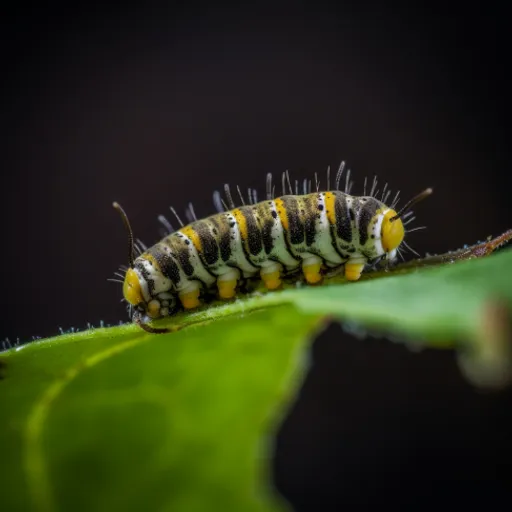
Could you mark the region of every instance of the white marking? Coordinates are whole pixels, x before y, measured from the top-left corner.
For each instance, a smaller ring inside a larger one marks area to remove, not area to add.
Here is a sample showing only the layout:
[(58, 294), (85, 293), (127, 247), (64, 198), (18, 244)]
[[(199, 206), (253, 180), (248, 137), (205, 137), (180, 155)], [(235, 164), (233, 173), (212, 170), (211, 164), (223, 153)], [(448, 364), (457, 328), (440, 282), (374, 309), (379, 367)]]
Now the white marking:
[(267, 205), (267, 207), (276, 212), (276, 217), (273, 221), (273, 227), (272, 225), (271, 235), (273, 239), (273, 249), (269, 255), (278, 259), (288, 270), (292, 270), (298, 268), (300, 264), (296, 259), (291, 256), (286, 244), (284, 230), (279, 216), (277, 213), (277, 209), (275, 201), (271, 201), (272, 205)]
[(262, 268), (260, 272), (260, 275), (265, 275), (270, 274), (276, 272), (280, 272), (283, 270), (283, 266), (279, 263), (275, 262), (271, 260), (266, 261), (262, 263)]
[[(242, 270), (244, 277), (250, 277), (255, 275), (258, 269), (253, 266), (246, 256), (243, 247), (243, 242), (240, 233), (239, 227), (234, 216), (230, 213), (226, 213), (227, 219), (230, 226), (230, 248), (231, 254), (228, 262)], [(229, 268), (229, 265), (225, 264), (222, 266)]]
[(313, 265), (322, 263), (322, 259), (314, 254), (303, 259), (302, 264), (302, 268)]
[(385, 210), (384, 212), (379, 214), (377, 222), (374, 229), (375, 238), (373, 240), (375, 250), (377, 256), (381, 256), (385, 254), (385, 251), (383, 247), (381, 237), (382, 225), (384, 218), (385, 213), (390, 210)]
[(240, 271), (237, 269), (230, 267), (224, 267), (226, 270), (226, 272), (219, 276), (216, 282), (233, 281), (238, 281), (239, 278), (240, 280)]
[[(148, 273), (154, 284), (154, 295), (170, 290), (173, 285), (172, 281), (169, 278), (165, 277), (159, 269), (157, 270), (155, 266), (149, 261), (145, 259), (141, 259), (142, 264)], [(145, 288), (143, 287), (143, 294), (147, 303), (152, 298), (150, 294), (147, 286), (147, 282), (142, 278), (141, 285), (144, 280)]]
[[(324, 206), (320, 212), (320, 218), (316, 220), (316, 235), (314, 245), (315, 247), (326, 261), (328, 266), (337, 266), (345, 261), (334, 248), (332, 239), (330, 226), (325, 205), (325, 193), (321, 193), (317, 204)], [(333, 242), (337, 245), (336, 241)]]

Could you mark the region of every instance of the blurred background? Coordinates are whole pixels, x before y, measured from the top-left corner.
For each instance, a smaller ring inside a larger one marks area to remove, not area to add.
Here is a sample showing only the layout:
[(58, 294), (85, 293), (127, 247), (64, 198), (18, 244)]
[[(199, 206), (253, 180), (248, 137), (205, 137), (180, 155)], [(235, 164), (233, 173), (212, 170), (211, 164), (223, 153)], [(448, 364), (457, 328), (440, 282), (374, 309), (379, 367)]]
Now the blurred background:
[[(491, 1), (476, 9), (458, 10), (445, 3), (442, 11), (365, 9), (340, 2), (336, 8), (320, 3), (308, 8), (293, 2), (280, 5), (229, 8), (183, 5), (110, 8), (89, 3), (65, 10), (42, 5), (37, 11), (13, 7), (2, 16), (2, 168), (3, 291), (0, 338), (21, 341), (58, 334), (59, 330), (127, 320), (119, 286), (106, 281), (119, 266), (127, 263), (126, 232), (111, 202), (117, 199), (128, 213), (136, 235), (149, 245), (159, 240), (157, 216), (173, 205), (181, 214), (191, 200), (199, 217), (213, 213), (212, 192), (227, 183), (264, 190), (265, 173), (289, 170), (294, 178), (308, 178), (345, 159), (355, 178), (355, 194), (361, 194), (364, 177), (376, 174), (405, 199), (431, 185), (436, 193), (416, 208), (417, 224), (429, 226), (407, 239), (420, 254), (446, 252), (511, 228), (508, 118), (510, 90), (507, 16)], [(333, 325), (314, 343), (312, 369), (276, 440), (275, 484), (298, 510), (329, 510), (356, 504), (433, 505), (450, 494), (462, 503), (481, 499), (488, 503), (510, 492), (505, 470), (510, 467), (511, 393), (478, 394), (461, 379), (452, 354), (428, 351), (418, 355), (383, 340), (357, 340)]]

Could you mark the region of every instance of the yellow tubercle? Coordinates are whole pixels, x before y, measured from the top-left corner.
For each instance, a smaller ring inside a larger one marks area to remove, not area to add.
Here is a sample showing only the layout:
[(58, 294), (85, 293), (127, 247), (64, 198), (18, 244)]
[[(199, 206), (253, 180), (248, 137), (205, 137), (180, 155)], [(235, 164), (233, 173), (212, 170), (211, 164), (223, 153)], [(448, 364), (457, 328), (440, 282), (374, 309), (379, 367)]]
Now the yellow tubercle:
[(364, 267), (364, 263), (346, 263), (345, 266), (345, 278), (350, 281), (358, 281), (362, 273)]
[(185, 293), (179, 295), (179, 298), (182, 304), (185, 309), (193, 309), (200, 306), (200, 302), (199, 298), (200, 290), (196, 289), (189, 292)]
[(157, 300), (151, 300), (148, 304), (147, 309), (147, 315), (154, 319), (159, 317), (160, 315), (160, 302)]
[(236, 293), (237, 280), (217, 280), (217, 284), (220, 298), (226, 300), (235, 297)]
[(130, 268), (126, 273), (125, 279), (123, 285), (123, 294), (126, 301), (132, 305), (137, 305), (144, 301), (143, 300), (141, 286), (138, 277), (134, 269)]
[(322, 276), (320, 272), (321, 267), (321, 263), (314, 263), (309, 265), (303, 266), (303, 272), (306, 280), (308, 284), (316, 284), (322, 280)]
[(274, 272), (266, 273), (261, 273), (260, 276), (264, 283), (266, 288), (269, 290), (274, 290), (280, 287), (282, 283), (280, 278), (280, 274), (279, 270)]

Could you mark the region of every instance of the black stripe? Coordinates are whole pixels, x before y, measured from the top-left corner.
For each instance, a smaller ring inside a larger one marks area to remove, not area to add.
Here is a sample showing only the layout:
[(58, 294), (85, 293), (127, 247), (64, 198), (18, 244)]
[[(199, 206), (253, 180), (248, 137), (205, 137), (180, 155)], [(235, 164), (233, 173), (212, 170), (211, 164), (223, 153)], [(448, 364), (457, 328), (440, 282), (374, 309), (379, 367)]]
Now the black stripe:
[(356, 211), (356, 217), (358, 217), (359, 231), (359, 241), (361, 246), (365, 245), (368, 239), (368, 229), (371, 222), (374, 217), (377, 210), (380, 206), (378, 202), (372, 198), (365, 203), (359, 203), (359, 212)]
[(173, 257), (170, 256), (166, 251), (161, 249), (157, 245), (153, 248), (149, 250), (157, 262), (161, 270), (162, 274), (173, 282), (174, 284), (178, 284), (180, 281), (180, 275), (179, 268)]
[(219, 248), (221, 257), (223, 262), (229, 261), (231, 254), (231, 231), (229, 225), (229, 221), (226, 216), (222, 214), (211, 218), (211, 221), (216, 228), (218, 232), (218, 241), (217, 241)]
[[(150, 297), (154, 297), (155, 288), (153, 279), (150, 276), (150, 274), (145, 267), (142, 262), (140, 262), (135, 264), (134, 268), (136, 268), (140, 273), (144, 279), (147, 283)], [(151, 261), (144, 259), (147, 261), (152, 265)]]
[(352, 242), (352, 231), (350, 219), (350, 214), (345, 194), (340, 192), (336, 192), (335, 207), (336, 229), (337, 236), (342, 240), (348, 242)]
[(288, 222), (290, 243), (293, 245), (303, 244), (305, 236), (304, 231), (304, 226), (301, 220), (297, 200), (292, 196), (286, 196), (282, 198), (286, 212)]
[(240, 208), (240, 211), (244, 217), (246, 221), (247, 227), (247, 241), (250, 254), (256, 256), (262, 251), (263, 247), (262, 235), (260, 231), (259, 225), (256, 217), (254, 214), (255, 207), (247, 207), (249, 206)]
[(265, 252), (267, 255), (271, 253), (274, 247), (274, 241), (272, 236), (272, 232), (275, 221), (270, 219), (266, 219), (264, 223), (261, 231)]
[(198, 251), (201, 258), (203, 259), (206, 266), (211, 266), (218, 262), (219, 254), (219, 249), (214, 236), (211, 232), (207, 223), (203, 221), (199, 221), (194, 223), (190, 226), (197, 234), (201, 243), (201, 251)]
[(315, 242), (316, 236), (316, 221), (319, 216), (318, 211), (318, 194), (313, 194), (315, 195), (304, 198), (305, 208), (306, 209), (304, 217), (304, 225), (306, 244), (309, 248)]
[(166, 240), (167, 243), (171, 249), (171, 253), (175, 258), (186, 276), (189, 277), (193, 276), (195, 271), (191, 261), (190, 250), (191, 244), (186, 244), (184, 236), (178, 231), (169, 236)]

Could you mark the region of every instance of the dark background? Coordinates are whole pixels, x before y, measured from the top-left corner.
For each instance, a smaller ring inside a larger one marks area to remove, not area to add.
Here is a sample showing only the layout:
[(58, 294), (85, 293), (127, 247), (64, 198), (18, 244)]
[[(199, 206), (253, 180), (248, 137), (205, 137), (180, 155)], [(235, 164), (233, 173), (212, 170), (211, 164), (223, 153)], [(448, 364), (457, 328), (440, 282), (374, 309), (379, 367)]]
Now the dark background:
[[(431, 185), (436, 194), (417, 208), (418, 223), (429, 226), (408, 239), (421, 254), (443, 252), (510, 229), (508, 119), (510, 90), (507, 15), (489, 1), (477, 7), (456, 8), (445, 2), (441, 11), (360, 9), (342, 3), (336, 8), (321, 4), (308, 8), (292, 3), (282, 7), (234, 8), (213, 7), (121, 8), (77, 4), (69, 11), (49, 7), (11, 11), (2, 16), (2, 150), (0, 154), (3, 233), (1, 338), (25, 341), (75, 327), (126, 320), (120, 286), (105, 281), (120, 264), (126, 264), (126, 233), (111, 203), (116, 199), (126, 208), (137, 236), (151, 244), (159, 238), (156, 216), (174, 205), (180, 213), (191, 200), (199, 217), (212, 213), (211, 192), (226, 182), (264, 189), (265, 173), (289, 169), (295, 178), (309, 177), (346, 159), (356, 178), (355, 193), (361, 193), (364, 176), (377, 175), (406, 198)], [(276, 485), (299, 510), (328, 510), (357, 505), (437, 505), (454, 495), (460, 505), (480, 499), (493, 501), (510, 486), (504, 473), (510, 465), (511, 393), (477, 394), (459, 375), (452, 354), (428, 351), (418, 355), (383, 340), (357, 340), (334, 326), (315, 342), (310, 374), (277, 439)]]

